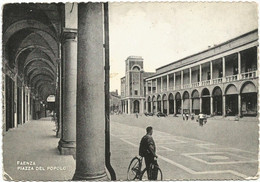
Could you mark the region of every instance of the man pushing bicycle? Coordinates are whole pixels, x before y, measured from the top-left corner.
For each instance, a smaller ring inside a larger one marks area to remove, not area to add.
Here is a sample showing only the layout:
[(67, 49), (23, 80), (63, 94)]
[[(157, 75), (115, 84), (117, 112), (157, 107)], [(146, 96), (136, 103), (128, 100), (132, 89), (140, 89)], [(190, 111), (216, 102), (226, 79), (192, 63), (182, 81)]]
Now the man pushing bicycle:
[(146, 135), (142, 137), (139, 148), (139, 155), (143, 157), (144, 157), (147, 170), (148, 180), (157, 180), (158, 171), (158, 167), (157, 160), (158, 156), (156, 154), (156, 148), (155, 143), (152, 136), (153, 132), (153, 128), (150, 126), (146, 128)]

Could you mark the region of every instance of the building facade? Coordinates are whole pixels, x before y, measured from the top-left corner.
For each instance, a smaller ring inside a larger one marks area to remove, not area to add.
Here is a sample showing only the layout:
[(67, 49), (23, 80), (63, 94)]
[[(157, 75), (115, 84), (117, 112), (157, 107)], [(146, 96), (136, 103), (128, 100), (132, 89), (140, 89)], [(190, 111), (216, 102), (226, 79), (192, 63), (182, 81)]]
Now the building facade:
[(258, 29), (245, 34), (196, 54), (187, 57), (156, 69), (156, 73), (149, 77), (145, 78), (145, 88), (146, 112), (162, 112), (168, 114), (172, 114), (193, 113), (198, 114), (201, 112), (208, 115), (233, 116), (257, 116), (258, 76)]
[(118, 90), (116, 90), (111, 92), (110, 93), (110, 113), (112, 114), (117, 113), (117, 114), (122, 112), (121, 107), (121, 98), (118, 93)]
[(143, 113), (146, 105), (145, 102), (144, 79), (149, 76), (153, 74), (153, 73), (148, 72), (144, 72), (143, 67), (143, 58), (138, 56), (130, 56), (126, 59), (125, 64), (125, 76), (121, 78), (121, 109), (123, 113), (131, 114), (134, 113)]

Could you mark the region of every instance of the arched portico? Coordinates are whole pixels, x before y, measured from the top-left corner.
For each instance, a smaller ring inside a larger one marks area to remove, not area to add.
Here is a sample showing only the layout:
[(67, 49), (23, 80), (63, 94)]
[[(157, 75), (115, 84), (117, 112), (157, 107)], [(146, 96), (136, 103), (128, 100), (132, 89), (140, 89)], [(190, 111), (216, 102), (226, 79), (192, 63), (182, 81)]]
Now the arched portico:
[(136, 100), (132, 103), (134, 104), (134, 108), (133, 109), (134, 113), (140, 113), (140, 102), (137, 100)]
[(213, 115), (222, 115), (223, 113), (223, 97), (221, 88), (217, 86), (217, 87), (214, 88), (212, 93), (213, 101)]
[(175, 96), (176, 108), (176, 114), (181, 114), (182, 112), (182, 104), (181, 95), (178, 91)]
[(209, 115), (210, 115), (210, 106), (211, 108), (210, 103), (210, 93), (208, 89), (206, 88), (205, 87), (202, 91), (201, 95), (202, 99), (202, 113)]
[(234, 116), (238, 115), (238, 93), (239, 93), (235, 85), (231, 84), (226, 87), (225, 95), (226, 99), (226, 104), (225, 109), (227, 117), (228, 116)]
[(257, 114), (257, 89), (253, 82), (245, 82), (242, 86), (240, 91), (241, 97), (241, 106), (239, 106), (241, 109), (241, 114), (244, 116), (256, 116)]
[(190, 97), (188, 92), (186, 90), (183, 94), (183, 113), (190, 113)]
[(162, 108), (162, 112), (165, 114), (167, 114), (167, 96), (165, 93), (162, 97), (162, 103), (163, 101), (162, 105), (163, 107)]
[(169, 103), (169, 114), (174, 114), (174, 97), (172, 93), (170, 93), (168, 97)]
[(157, 97), (157, 112), (161, 112), (162, 110), (161, 104), (162, 100), (161, 96), (159, 94)]
[(191, 93), (192, 103), (192, 113), (196, 114), (197, 116), (200, 112), (200, 98), (198, 90), (193, 90), (192, 95)]

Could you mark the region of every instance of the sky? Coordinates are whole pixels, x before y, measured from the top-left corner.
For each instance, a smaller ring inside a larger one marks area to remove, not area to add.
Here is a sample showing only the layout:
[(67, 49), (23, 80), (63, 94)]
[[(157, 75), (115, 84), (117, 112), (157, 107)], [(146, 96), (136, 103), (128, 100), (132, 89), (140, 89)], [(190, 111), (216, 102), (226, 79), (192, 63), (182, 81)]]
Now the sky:
[(210, 46), (216, 45), (258, 28), (258, 19), (257, 4), (253, 2), (238, 2), (234, 3), (228, 2), (205, 2), (201, 3), (195, 2), (175, 2), (165, 3), (167, 2), (143, 3), (109, 3), (109, 17), (110, 61), (110, 91), (118, 89), (120, 94), (120, 78), (125, 75), (125, 61), (128, 56), (142, 56), (144, 60), (144, 71), (153, 72), (157, 68), (180, 59), (207, 49)]

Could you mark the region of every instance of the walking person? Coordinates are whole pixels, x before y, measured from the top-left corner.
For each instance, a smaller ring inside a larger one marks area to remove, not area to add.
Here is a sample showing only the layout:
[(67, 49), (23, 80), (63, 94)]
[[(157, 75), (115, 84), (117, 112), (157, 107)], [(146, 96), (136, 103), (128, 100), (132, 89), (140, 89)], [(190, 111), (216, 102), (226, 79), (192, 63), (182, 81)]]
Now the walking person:
[[(154, 168), (152, 172), (150, 168), (151, 164), (154, 164), (154, 166), (158, 166), (157, 161), (158, 156), (156, 154), (156, 148), (155, 143), (152, 136), (153, 132), (153, 128), (150, 126), (146, 128), (146, 135), (142, 137), (140, 144), (139, 151), (139, 155), (143, 157), (144, 157), (147, 171), (148, 179), (149, 180), (155, 180), (157, 179), (158, 169)], [(152, 173), (154, 175), (149, 175)]]

